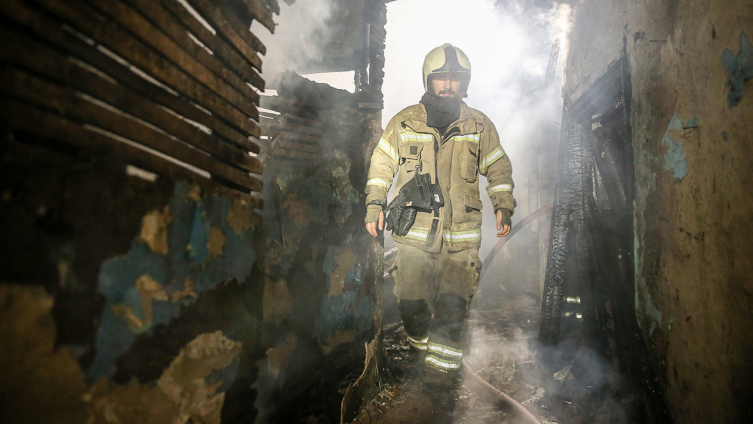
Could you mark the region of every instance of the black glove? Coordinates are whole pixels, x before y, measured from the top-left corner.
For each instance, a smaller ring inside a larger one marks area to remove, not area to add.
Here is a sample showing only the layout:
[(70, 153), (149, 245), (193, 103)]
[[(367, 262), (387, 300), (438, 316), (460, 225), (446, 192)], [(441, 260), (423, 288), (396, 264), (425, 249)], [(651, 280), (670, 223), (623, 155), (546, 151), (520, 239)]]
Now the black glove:
[(394, 235), (402, 237), (406, 235), (413, 224), (418, 210), (427, 212), (437, 209), (443, 205), (443, 199), (441, 191), (438, 185), (431, 184), (431, 176), (428, 174), (420, 174), (416, 173), (414, 177), (403, 185), (398, 194), (388, 206), (385, 211), (386, 215), (386, 230), (392, 231)]
[(402, 237), (407, 235), (416, 218), (417, 209), (412, 207), (398, 206), (388, 215), (387, 219), (386, 230), (388, 231), (392, 231), (394, 235)]

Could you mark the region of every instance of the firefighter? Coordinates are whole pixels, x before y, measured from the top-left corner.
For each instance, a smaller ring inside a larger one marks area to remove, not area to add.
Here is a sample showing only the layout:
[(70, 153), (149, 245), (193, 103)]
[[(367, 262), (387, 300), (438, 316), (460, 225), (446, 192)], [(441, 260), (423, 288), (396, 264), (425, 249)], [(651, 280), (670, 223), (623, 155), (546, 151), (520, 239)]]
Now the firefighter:
[[(373, 236), (386, 225), (397, 245), (397, 253), (393, 274), (400, 313), (411, 345), (423, 354), (424, 390), (446, 392), (456, 385), (463, 355), (462, 324), (478, 286), (481, 263), (478, 254), (481, 238), (482, 204), (479, 192), (479, 174), (486, 176), (489, 184), (486, 190), (493, 203), (499, 238), (509, 234), (514, 207), (511, 163), (501, 146), (495, 126), (488, 117), (463, 103), (471, 78), (471, 64), (462, 50), (448, 43), (429, 51), (423, 63), (423, 81), (425, 92), (419, 104), (407, 107), (391, 119), (373, 153), (366, 188), (366, 229)], [(387, 196), (396, 175), (395, 199), (387, 205)]]

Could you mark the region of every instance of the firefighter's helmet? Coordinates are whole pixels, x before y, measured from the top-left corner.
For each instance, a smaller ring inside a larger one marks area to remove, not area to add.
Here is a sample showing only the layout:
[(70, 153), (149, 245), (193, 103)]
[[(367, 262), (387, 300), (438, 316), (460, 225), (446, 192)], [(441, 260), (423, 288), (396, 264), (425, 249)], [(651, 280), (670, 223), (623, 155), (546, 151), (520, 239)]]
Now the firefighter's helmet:
[(430, 76), (438, 74), (449, 73), (459, 74), (463, 80), (463, 84), (461, 89), (463, 92), (467, 91), (471, 76), (471, 65), (469, 60), (464, 52), (448, 43), (446, 43), (441, 46), (435, 48), (430, 51), (425, 58), (423, 66), (423, 81), (425, 90), (429, 92), (429, 80)]

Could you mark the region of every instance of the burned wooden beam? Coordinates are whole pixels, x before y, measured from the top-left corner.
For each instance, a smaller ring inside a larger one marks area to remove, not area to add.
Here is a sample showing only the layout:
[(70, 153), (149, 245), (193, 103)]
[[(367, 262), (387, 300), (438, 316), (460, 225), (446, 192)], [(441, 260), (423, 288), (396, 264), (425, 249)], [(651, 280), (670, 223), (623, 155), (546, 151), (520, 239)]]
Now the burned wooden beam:
[[(169, 91), (164, 87), (153, 83), (134, 72), (128, 67), (100, 49), (94, 41), (85, 39), (81, 34), (66, 30), (56, 21), (18, 0), (8, 0), (0, 4), (0, 14), (28, 28), (33, 34), (66, 53), (88, 64), (124, 85), (174, 111), (178, 114), (209, 128), (225, 139), (252, 152), (258, 152), (259, 148), (248, 139), (247, 135), (258, 137), (261, 133), (260, 127), (252, 128), (253, 132), (242, 135), (243, 130), (237, 126), (222, 120)], [(12, 48), (27, 36), (0, 26), (2, 38), (13, 42), (5, 43), (4, 48)], [(16, 50), (15, 55), (23, 55), (22, 50)]]
[(123, 142), (118, 141), (102, 133), (90, 130), (79, 123), (59, 116), (53, 113), (32, 105), (0, 96), (0, 105), (6, 110), (11, 112), (3, 116), (6, 125), (11, 125), (15, 129), (19, 129), (38, 136), (71, 144), (81, 148), (89, 155), (100, 157), (109, 162), (125, 164), (130, 164), (166, 177), (179, 177), (191, 180), (203, 187), (218, 190), (224, 194), (250, 201), (254, 208), (260, 208), (263, 200), (248, 193), (224, 188), (213, 183), (205, 176), (200, 176), (186, 166), (165, 157), (160, 157), (148, 151)]
[(266, 49), (262, 42), (253, 34), (250, 31), (250, 23), (244, 25), (234, 14), (223, 13), (213, 4), (208, 0), (187, 0), (192, 7), (202, 14), (203, 17), (223, 36), (238, 50), (248, 56), (255, 55), (257, 51), (262, 54), (266, 54)]
[[(264, 82), (256, 71), (244, 61), (228, 64), (222, 61), (219, 55), (207, 51), (210, 47), (202, 47), (197, 41), (193, 40), (186, 29), (178, 19), (167, 11), (160, 3), (149, 0), (125, 0), (153, 23), (188, 53), (216, 74), (221, 77), (239, 91), (244, 94), (249, 90), (246, 81), (260, 90), (264, 90)], [(254, 101), (258, 103), (258, 96), (254, 91)]]
[[(242, 3), (246, 8), (249, 14), (255, 19), (265, 26), (270, 32), (274, 33), (276, 25), (272, 18), (272, 14), (260, 1), (256, 0), (242, 0)], [(279, 12), (279, 5), (277, 11)]]
[[(171, 138), (162, 132), (144, 125), (140, 122), (114, 110), (110, 107), (104, 107), (76, 93), (71, 89), (58, 86), (17, 69), (6, 69), (0, 72), (0, 92), (43, 108), (50, 108), (62, 117), (93, 126), (133, 141), (189, 164), (234, 182), (253, 191), (261, 191), (261, 182), (247, 173), (212, 159), (209, 155)], [(14, 103), (14, 108), (18, 105)]]
[(241, 67), (244, 62), (249, 64), (261, 72), (262, 62), (256, 52), (251, 49), (241, 49), (237, 50), (219, 38), (192, 16), (186, 8), (175, 0), (161, 0), (159, 3), (184, 25), (187, 31), (191, 32), (197, 39), (211, 50), (231, 67)]
[[(255, 125), (248, 117), (258, 119), (258, 111), (253, 103), (249, 101), (226, 85), (220, 84), (214, 79), (204, 73), (206, 68), (195, 66), (195, 62), (187, 61), (184, 69), (165, 59), (162, 55), (134, 37), (122, 27), (108, 19), (79, 0), (64, 1), (60, 0), (35, 0), (40, 2), (45, 8), (73, 26), (87, 36), (95, 39), (111, 51), (174, 90), (184, 95), (213, 112), (238, 125), (248, 133), (253, 134)], [(197, 81), (194, 77), (210, 84), (212, 89)]]
[(126, 87), (107, 80), (93, 70), (85, 68), (69, 60), (63, 55), (50, 48), (26, 39), (16, 39), (16, 43), (0, 45), (0, 58), (33, 70), (55, 82), (67, 85), (123, 111), (146, 121), (233, 166), (237, 166), (250, 172), (261, 173), (262, 165), (258, 160), (249, 156), (247, 152), (229, 143), (218, 143), (215, 138), (167, 111), (150, 100), (130, 90)]
[(235, 104), (245, 113), (253, 117), (259, 117), (255, 107), (247, 102), (258, 103), (259, 95), (226, 67), (212, 59), (211, 55), (199, 47), (200, 52), (189, 52), (185, 50), (185, 46), (197, 46), (189, 38), (185, 44), (177, 43), (165, 33), (156, 27), (136, 10), (119, 0), (83, 0), (109, 17), (115, 22), (136, 36), (139, 40), (161, 54), (187, 73), (230, 102)]

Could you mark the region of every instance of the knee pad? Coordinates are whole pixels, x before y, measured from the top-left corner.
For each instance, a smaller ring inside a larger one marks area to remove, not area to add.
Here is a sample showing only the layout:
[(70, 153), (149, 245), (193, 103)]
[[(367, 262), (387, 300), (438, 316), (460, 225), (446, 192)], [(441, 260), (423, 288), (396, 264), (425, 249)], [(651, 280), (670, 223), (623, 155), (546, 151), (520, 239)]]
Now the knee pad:
[(428, 332), (429, 323), (431, 320), (431, 314), (428, 303), (425, 299), (409, 300), (404, 300), (400, 299), (398, 303), (400, 314), (404, 324), (404, 327), (408, 335), (416, 337), (423, 336)]
[(432, 332), (454, 341), (460, 341), (462, 326), (468, 305), (468, 301), (457, 295), (453, 294), (440, 294), (437, 299), (434, 306), (434, 319), (432, 323)]

